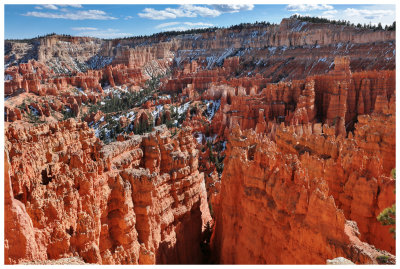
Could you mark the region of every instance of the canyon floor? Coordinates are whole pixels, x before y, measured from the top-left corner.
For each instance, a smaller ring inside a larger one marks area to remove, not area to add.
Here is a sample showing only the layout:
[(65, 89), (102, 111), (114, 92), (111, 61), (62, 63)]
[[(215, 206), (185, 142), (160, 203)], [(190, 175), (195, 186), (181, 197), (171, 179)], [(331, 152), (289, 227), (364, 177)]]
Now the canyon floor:
[(394, 225), (381, 225), (376, 216), (395, 203), (395, 31), (381, 30), (326, 23), (314, 23), (290, 17), (279, 24), (256, 23), (227, 28), (109, 40), (61, 35), (50, 35), (22, 41), (5, 40), (5, 150), (4, 154), (5, 202), (5, 264), (13, 264), (324, 264), (328, 263), (395, 264), (396, 242), (390, 230)]

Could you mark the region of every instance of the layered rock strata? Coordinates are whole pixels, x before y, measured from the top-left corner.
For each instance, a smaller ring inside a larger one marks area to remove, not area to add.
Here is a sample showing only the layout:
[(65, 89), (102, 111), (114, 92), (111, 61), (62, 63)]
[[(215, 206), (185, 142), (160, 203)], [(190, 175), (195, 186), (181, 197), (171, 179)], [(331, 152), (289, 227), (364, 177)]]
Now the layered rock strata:
[(290, 82), (266, 83), (264, 88), (257, 91), (257, 87), (228, 86), (229, 84), (217, 86), (213, 85), (202, 94), (202, 99), (221, 100), (221, 107), (217, 112), (212, 123), (212, 130), (222, 137), (227, 137), (233, 124), (237, 122), (242, 130), (251, 128), (261, 132), (270, 133), (273, 138), (277, 123), (283, 122), (287, 125), (293, 125), (322, 122), (335, 127), (335, 134), (345, 136), (348, 131), (352, 131), (359, 115), (371, 114), (374, 108), (377, 99), (379, 103), (387, 102), (394, 96), (395, 84), (395, 72), (390, 70), (351, 73), (349, 66), (349, 57), (335, 57), (335, 69), (325, 75), (310, 76), (303, 80), (295, 80)]
[[(290, 80), (303, 78), (307, 75), (324, 73), (332, 67), (333, 55), (349, 55), (352, 60), (352, 71), (369, 70), (394, 69), (395, 51), (395, 31), (389, 31), (365, 29), (355, 27), (321, 23), (313, 23), (305, 22), (294, 19), (283, 19), (279, 25), (254, 24), (230, 29), (219, 29), (197, 34), (185, 34), (172, 36), (165, 34), (160, 34), (147, 37), (137, 37), (122, 39), (106, 40), (84, 37), (70, 37), (54, 35), (38, 39), (33, 39), (28, 43), (21, 43), (14, 41), (6, 41), (6, 63), (11, 65), (26, 61), (30, 59), (35, 59), (51, 68), (57, 73), (84, 72), (89, 69), (101, 69), (110, 64), (116, 65), (123, 64), (129, 67), (144, 67), (150, 62), (175, 60), (176, 66), (180, 68), (193, 60), (198, 60), (208, 69), (218, 66), (236, 66), (241, 65), (241, 70), (253, 76), (258, 73), (262, 73), (275, 82), (285, 78)], [(228, 60), (230, 64), (225, 64), (223, 60), (240, 56), (240, 62), (236, 59)]]

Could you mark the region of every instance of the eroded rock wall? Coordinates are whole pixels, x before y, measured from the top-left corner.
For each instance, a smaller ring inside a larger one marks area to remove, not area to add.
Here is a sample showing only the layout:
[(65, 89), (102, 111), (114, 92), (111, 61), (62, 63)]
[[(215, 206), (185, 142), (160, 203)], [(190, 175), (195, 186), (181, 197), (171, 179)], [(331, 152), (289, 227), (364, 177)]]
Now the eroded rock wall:
[[(197, 152), (189, 130), (184, 130), (172, 139), (170, 132), (160, 127), (154, 132), (143, 137), (135, 136), (127, 140), (103, 146), (85, 124), (69, 120), (61, 123), (28, 128), (17, 126), (10, 126), (6, 135), (6, 150), (9, 154), (10, 168), (5, 171), (9, 173), (10, 178), (6, 202), (6, 207), (9, 211), (5, 238), (8, 242), (8, 263), (18, 263), (29, 260), (56, 259), (78, 255), (88, 263), (119, 264), (190, 263), (200, 263), (202, 259), (200, 244), (204, 224), (210, 220), (203, 177), (197, 169)], [(23, 245), (24, 253), (18, 250)]]
[[(264, 135), (256, 133), (252, 130), (241, 131), (237, 124), (231, 136), (229, 137), (224, 170), (221, 181), (221, 191), (218, 198), (218, 203), (214, 203), (213, 207), (216, 217), (216, 225), (212, 240), (215, 253), (219, 261), (224, 264), (324, 264), (326, 260), (341, 256), (349, 259), (356, 263), (376, 263), (376, 259), (381, 253), (366, 243), (360, 242), (357, 224), (348, 220), (356, 218), (355, 216), (349, 216), (332, 194), (335, 184), (341, 185), (338, 179), (333, 184), (327, 177), (332, 175), (333, 169), (328, 171), (327, 163), (331, 162), (315, 155), (314, 151), (303, 151), (296, 154), (296, 143), (292, 152), (286, 148), (282, 148), (278, 132), (276, 144)], [(354, 178), (353, 182), (360, 187), (352, 190), (355, 214), (362, 214), (362, 212), (380, 212), (375, 207), (370, 208), (368, 204), (380, 198), (376, 193), (366, 190), (382, 184), (381, 189), (393, 188), (394, 180), (382, 175), (379, 179)], [(363, 221), (357, 218), (356, 222), (360, 224), (361, 241), (366, 239)], [(394, 240), (387, 233), (384, 237), (388, 240), (385, 247), (392, 251), (391, 247)], [(384, 201), (386, 207), (392, 203), (395, 195), (391, 195), (391, 201)], [(354, 161), (354, 165), (362, 166), (362, 162)], [(355, 208), (356, 204), (365, 208)], [(382, 197), (387, 197), (389, 190)], [(372, 222), (370, 227), (377, 227)], [(382, 242), (370, 242), (376, 244)]]

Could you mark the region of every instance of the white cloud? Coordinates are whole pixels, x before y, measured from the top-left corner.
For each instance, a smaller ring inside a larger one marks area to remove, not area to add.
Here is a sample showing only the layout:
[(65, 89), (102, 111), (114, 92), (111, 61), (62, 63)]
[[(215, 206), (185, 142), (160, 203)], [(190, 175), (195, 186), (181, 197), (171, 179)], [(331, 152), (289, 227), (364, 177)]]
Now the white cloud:
[(96, 20), (104, 20), (117, 19), (114, 17), (110, 16), (106, 14), (106, 12), (99, 10), (87, 10), (83, 11), (81, 11), (54, 13), (44, 12), (40, 12), (32, 11), (22, 15), (27, 16), (29, 16), (43, 18), (61, 19), (80, 20), (85, 20), (89, 19)]
[(46, 4), (42, 5), (44, 8), (53, 10), (57, 10), (59, 8), (55, 5), (51, 4)]
[(120, 30), (119, 29), (107, 28), (109, 29), (99, 30), (89, 30), (80, 32), (75, 35), (78, 36), (87, 36), (101, 38), (120, 38), (129, 36), (133, 36), (133, 34), (131, 33), (120, 32)]
[(185, 25), (192, 27), (197, 27), (195, 28), (202, 27), (210, 27), (214, 25), (210, 23), (196, 22), (195, 23), (189, 22), (184, 22)]
[(67, 7), (80, 8), (84, 7), (80, 4), (61, 4), (63, 5), (58, 5), (60, 6)]
[(177, 9), (171, 8), (166, 8), (165, 11), (175, 15), (177, 17), (196, 17), (197, 15), (197, 14), (188, 9), (186, 9), (181, 6), (181, 7)]
[(178, 26), (180, 27), (176, 27), (166, 28), (162, 30), (166, 32), (171, 31), (184, 31), (189, 29), (188, 27), (182, 26)]
[(188, 27), (183, 26), (179, 26), (177, 27), (172, 27), (163, 29), (164, 32), (175, 31), (185, 31), (191, 29)]
[(191, 17), (191, 18), (199, 16), (202, 17), (216, 17), (222, 14), (221, 12), (216, 9), (213, 9), (208, 7), (196, 5), (182, 5), (177, 8), (166, 8), (162, 10), (156, 10), (152, 8), (146, 8), (140, 13), (138, 13), (138, 17), (145, 18), (156, 20), (173, 19), (181, 17)]
[(370, 5), (368, 6), (360, 6), (360, 8), (348, 8), (340, 10), (338, 9), (333, 9), (325, 10), (321, 12), (316, 10), (308, 12), (296, 12), (297, 15), (304, 16), (313, 16), (326, 18), (332, 20), (342, 20), (349, 21), (355, 24), (369, 24), (376, 25), (380, 22), (383, 26), (387, 25), (391, 25), (396, 19), (395, 12), (395, 5)]
[(179, 24), (179, 22), (169, 22), (167, 23), (163, 23), (156, 26), (154, 27), (157, 29), (164, 28), (175, 25)]
[[(160, 24), (155, 27), (157, 29), (162, 29), (162, 31), (183, 31), (191, 29), (195, 29), (211, 27), (214, 25), (210, 23), (200, 22), (169, 22), (167, 23)], [(176, 27), (171, 27), (171, 26), (175, 26)]]
[(253, 10), (254, 6), (253, 4), (214, 4), (213, 7), (217, 10), (224, 13), (233, 13), (241, 11), (252, 10)]
[(138, 16), (142, 18), (146, 18), (156, 20), (173, 19), (177, 17), (176, 14), (163, 10), (156, 10), (152, 8), (145, 8), (143, 11), (143, 13), (138, 13)]
[(306, 16), (311, 17), (314, 16), (309, 13), (303, 13), (301, 14), (297, 12), (295, 13), (293, 13), (292, 16), (294, 15), (301, 16)]
[(124, 20), (128, 20), (133, 18), (133, 16), (126, 16), (125, 15)]
[(335, 10), (328, 10), (323, 12), (322, 15), (323, 16), (330, 16), (338, 13), (338, 11), (334, 9)]
[(367, 9), (363, 8), (364, 9), (348, 8), (342, 11), (334, 10), (324, 11), (321, 16), (328, 19), (339, 20), (344, 20), (349, 21), (356, 24), (359, 23), (363, 24), (367, 24), (371, 23), (373, 25), (377, 25), (380, 21), (383, 26), (392, 24), (395, 19), (395, 9), (393, 8), (382, 9), (378, 9), (371, 7), (371, 9)]
[(291, 5), (287, 5), (286, 9), (290, 11), (304, 11), (321, 10), (331, 10), (335, 8), (331, 5), (323, 4), (289, 4)]
[(93, 31), (98, 30), (98, 28), (90, 27), (72, 27), (71, 29), (75, 31)]
[(379, 10), (371, 9), (372, 10), (366, 9), (360, 9), (348, 8), (343, 12), (344, 16), (348, 17), (350, 21), (356, 21), (362, 23), (367, 23), (371, 22), (371, 23), (376, 25), (379, 21), (380, 22), (384, 25), (391, 24), (396, 18), (395, 13), (395, 9), (390, 9), (382, 10), (384, 9)]
[(180, 7), (203, 17), (216, 17), (220, 15), (222, 13), (217, 10), (208, 8), (208, 7), (199, 6), (191, 5), (184, 5)]
[(80, 4), (62, 4), (58, 5), (50, 4), (44, 4), (40, 6), (37, 6), (33, 7), (38, 10), (42, 10), (43, 8), (45, 9), (56, 10), (60, 9), (57, 7), (69, 7), (78, 8), (82, 8), (82, 5)]
[(368, 17), (379, 18), (389, 15), (392, 13), (394, 14), (394, 11), (390, 10), (374, 10), (360, 9), (348, 8), (343, 12), (349, 16), (360, 16), (369, 19)]

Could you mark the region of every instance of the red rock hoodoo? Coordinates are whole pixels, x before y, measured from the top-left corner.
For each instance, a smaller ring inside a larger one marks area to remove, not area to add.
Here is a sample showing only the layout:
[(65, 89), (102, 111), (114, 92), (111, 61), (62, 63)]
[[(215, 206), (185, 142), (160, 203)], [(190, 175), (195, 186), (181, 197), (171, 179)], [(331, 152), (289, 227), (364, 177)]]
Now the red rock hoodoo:
[[(13, 237), (5, 236), (8, 243), (8, 264), (29, 260), (57, 259), (79, 254), (86, 262), (109, 264), (168, 263), (199, 263), (203, 260), (200, 245), (189, 242), (201, 242), (202, 227), (210, 219), (203, 177), (197, 169), (197, 152), (190, 130), (183, 130), (171, 140), (169, 131), (161, 128), (144, 137), (135, 136), (123, 142), (116, 142), (101, 148), (99, 141), (84, 123), (76, 123), (73, 119), (63, 123), (25, 129), (15, 126), (10, 126), (6, 135), (6, 149), (9, 153), (10, 166), (6, 155), (6, 186), (8, 190), (6, 200), (7, 217), (6, 222), (6, 231), (17, 230), (19, 234), (11, 233)], [(21, 252), (20, 245), (26, 252)]]

